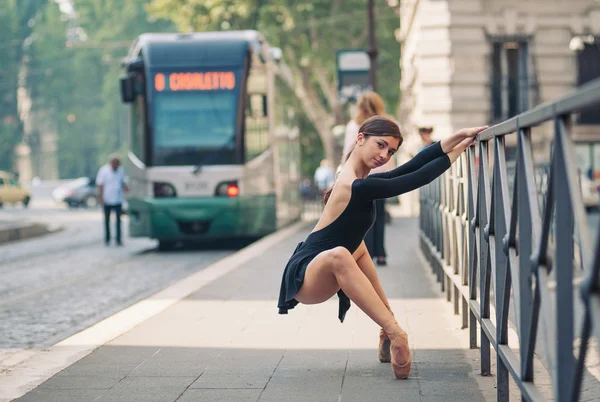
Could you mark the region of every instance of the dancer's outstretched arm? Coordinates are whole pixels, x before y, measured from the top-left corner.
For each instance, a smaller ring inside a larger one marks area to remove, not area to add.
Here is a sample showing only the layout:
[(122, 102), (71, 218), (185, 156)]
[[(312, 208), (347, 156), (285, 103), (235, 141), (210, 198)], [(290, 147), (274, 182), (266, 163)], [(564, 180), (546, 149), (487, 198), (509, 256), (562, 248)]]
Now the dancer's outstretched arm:
[(450, 167), (455, 154), (443, 154), (442, 156), (428, 163), (417, 171), (390, 179), (369, 176), (363, 179), (358, 179), (353, 182), (352, 187), (353, 196), (368, 201), (393, 197), (419, 188), (429, 183), (439, 176)]
[(428, 163), (445, 154), (442, 149), (439, 142), (435, 142), (425, 148), (407, 162), (387, 172), (383, 172), (369, 175), (371, 177), (380, 178), (384, 178), (388, 179), (411, 173), (419, 169)]
[(487, 126), (482, 127), (466, 128), (460, 130), (451, 136), (439, 142), (434, 143), (428, 146), (418, 153), (414, 158), (398, 167), (389, 171), (370, 175), (372, 177), (389, 179), (411, 173), (416, 171), (424, 166), (428, 163), (448, 153), (466, 139), (473, 138), (480, 132), (487, 128)]
[(440, 141), (441, 147), (444, 153), (448, 153), (452, 151), (456, 147), (465, 140), (470, 138), (474, 138), (482, 131), (488, 128), (488, 126), (479, 127), (463, 128), (452, 135)]
[(450, 159), (451, 163), (454, 163), (463, 152), (475, 141), (475, 137), (468, 137), (461, 142), (457, 145), (447, 154), (449, 159)]

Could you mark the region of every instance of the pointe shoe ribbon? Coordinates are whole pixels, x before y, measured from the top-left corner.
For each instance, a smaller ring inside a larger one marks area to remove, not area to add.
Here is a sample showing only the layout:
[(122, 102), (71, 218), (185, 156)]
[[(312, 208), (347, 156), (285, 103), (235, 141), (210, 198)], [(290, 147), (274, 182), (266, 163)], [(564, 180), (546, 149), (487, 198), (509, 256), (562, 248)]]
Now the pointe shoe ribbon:
[[(380, 362), (385, 363), (391, 363), (390, 347), (391, 343), (389, 338), (382, 327), (380, 330), (379, 338), (378, 357)], [(386, 305), (387, 308), (394, 317), (394, 315), (390, 306)]]

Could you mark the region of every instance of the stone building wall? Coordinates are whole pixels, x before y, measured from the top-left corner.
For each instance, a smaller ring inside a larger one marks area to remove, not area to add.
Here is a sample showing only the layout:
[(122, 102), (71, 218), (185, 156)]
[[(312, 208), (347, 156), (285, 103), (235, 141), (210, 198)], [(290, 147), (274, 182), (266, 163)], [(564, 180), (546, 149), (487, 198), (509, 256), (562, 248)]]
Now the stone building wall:
[[(398, 113), (403, 130), (409, 137), (407, 143), (411, 143), (411, 135), (416, 137), (416, 126), (430, 125), (435, 127), (434, 138), (442, 138), (465, 126), (491, 124), (491, 92), (492, 50), (491, 37), (528, 37), (530, 55), (529, 72), (532, 85), (529, 107), (556, 99), (567, 94), (575, 87), (577, 75), (576, 54), (568, 47), (573, 36), (587, 34), (600, 35), (600, 4), (589, 0), (401, 0), (399, 41), (401, 45), (401, 76), (400, 89), (402, 97)], [(600, 140), (600, 129), (596, 126), (575, 126), (574, 138), (594, 138)], [(537, 149), (544, 153), (552, 126), (546, 125), (536, 129)]]

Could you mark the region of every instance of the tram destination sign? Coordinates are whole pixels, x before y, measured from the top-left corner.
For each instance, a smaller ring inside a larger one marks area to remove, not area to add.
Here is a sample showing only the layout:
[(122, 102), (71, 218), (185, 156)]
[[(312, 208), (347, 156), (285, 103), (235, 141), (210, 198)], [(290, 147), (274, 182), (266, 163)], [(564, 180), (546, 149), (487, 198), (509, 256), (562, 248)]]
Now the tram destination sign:
[(226, 90), (230, 90), (234, 89), (236, 85), (235, 74), (232, 72), (174, 72), (172, 73), (156, 73), (154, 76), (154, 87), (158, 92), (169, 91), (203, 91)]

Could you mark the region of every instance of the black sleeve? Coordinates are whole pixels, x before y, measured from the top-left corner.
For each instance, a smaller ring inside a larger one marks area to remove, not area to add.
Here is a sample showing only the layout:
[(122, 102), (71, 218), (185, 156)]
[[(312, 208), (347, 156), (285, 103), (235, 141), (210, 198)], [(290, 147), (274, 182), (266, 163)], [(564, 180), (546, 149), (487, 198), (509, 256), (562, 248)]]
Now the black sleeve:
[(446, 171), (451, 165), (449, 157), (444, 154), (415, 171), (404, 175), (388, 179), (379, 177), (375, 177), (375, 175), (369, 176), (363, 179), (357, 179), (354, 183), (353, 192), (360, 198), (367, 200), (383, 199), (399, 195), (419, 188), (429, 183)]
[(426, 164), (444, 155), (440, 142), (436, 142), (428, 146), (421, 151), (413, 158), (411, 160), (396, 168), (387, 172), (379, 173), (371, 175), (368, 177), (383, 178), (387, 179), (411, 173), (422, 167)]

